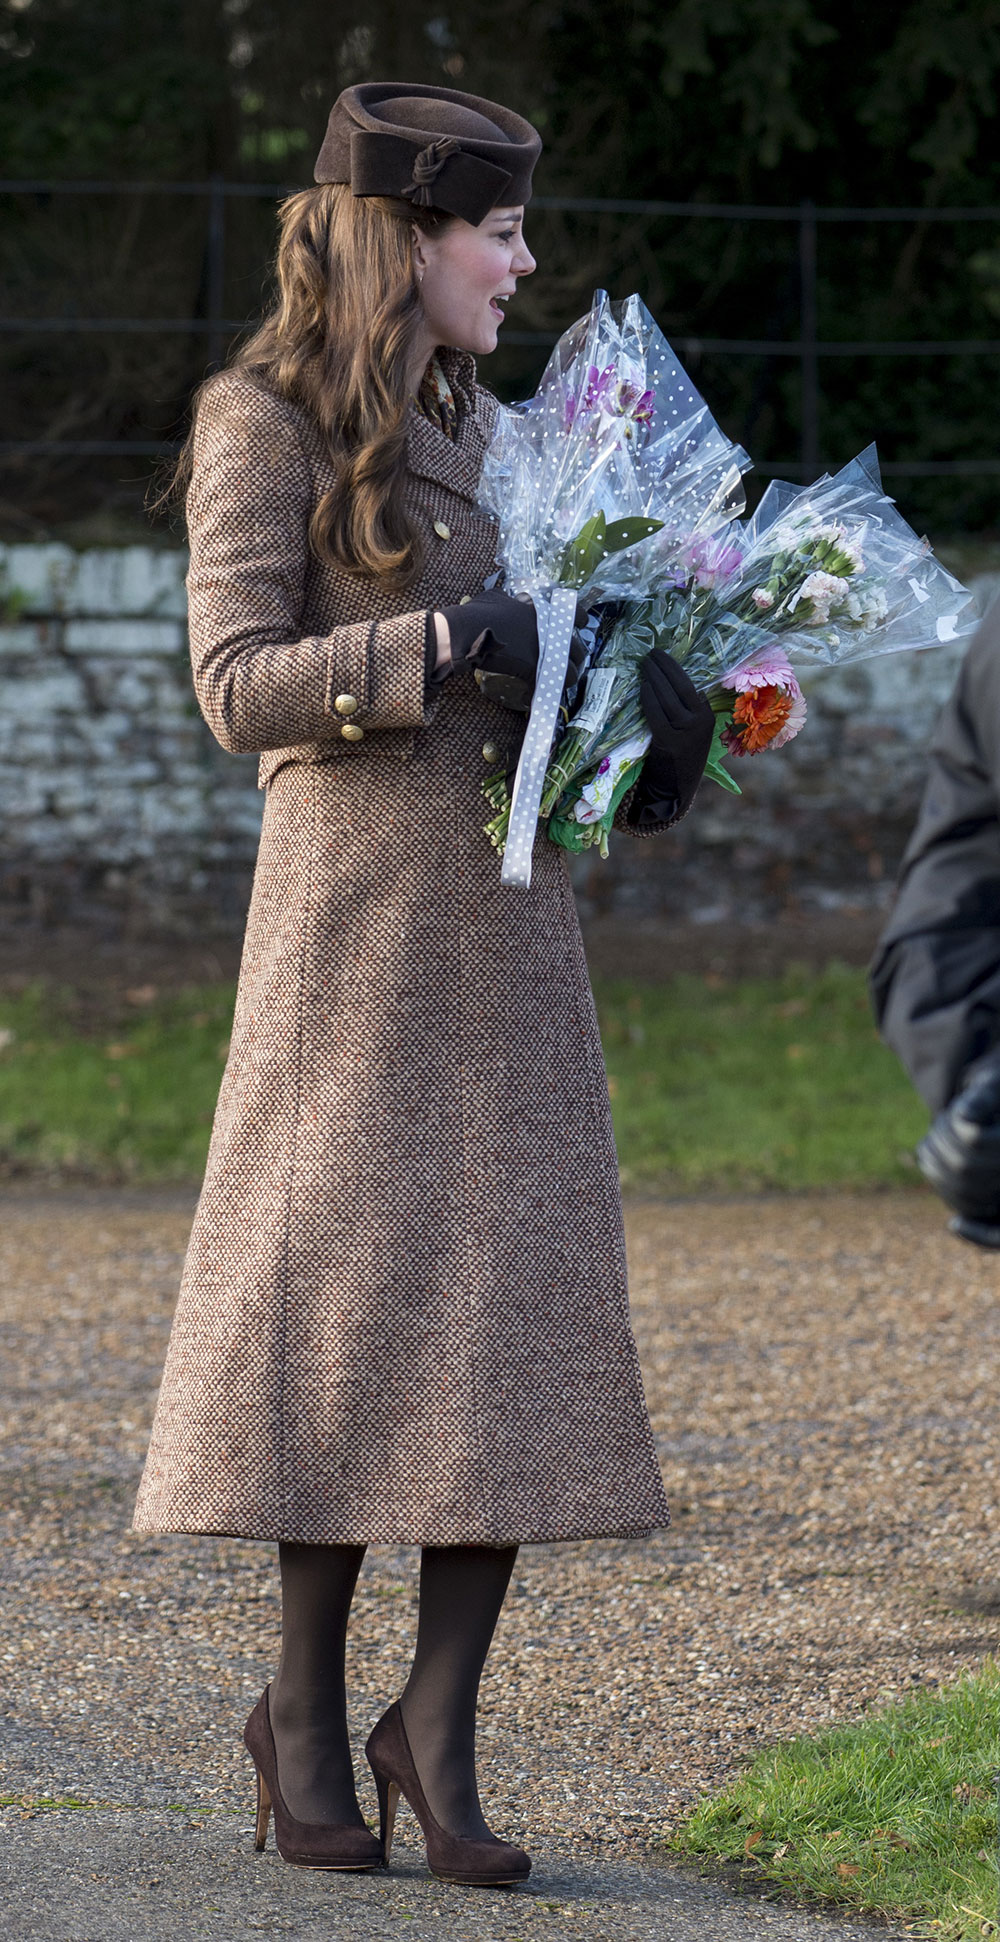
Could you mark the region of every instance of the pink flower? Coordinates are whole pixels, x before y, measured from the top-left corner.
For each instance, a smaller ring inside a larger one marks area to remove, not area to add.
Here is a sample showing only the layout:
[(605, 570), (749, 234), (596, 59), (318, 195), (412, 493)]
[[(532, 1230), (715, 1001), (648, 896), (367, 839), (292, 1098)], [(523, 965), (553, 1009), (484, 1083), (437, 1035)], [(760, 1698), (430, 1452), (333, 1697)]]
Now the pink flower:
[(605, 406), (614, 381), (614, 366), (608, 366), (602, 371), (592, 366), (588, 370), (587, 384), (583, 395), (582, 406), (584, 410), (591, 410)]
[(766, 649), (758, 651), (745, 662), (720, 678), (720, 685), (743, 693), (759, 687), (776, 686), (789, 692), (800, 693), (799, 685), (787, 657), (778, 644), (774, 643)]
[(752, 593), (752, 601), (758, 611), (765, 612), (771, 609), (774, 604), (774, 596), (765, 588), (755, 588)]
[(712, 590), (729, 580), (738, 570), (743, 560), (739, 547), (726, 544), (724, 538), (695, 535), (682, 550), (681, 558), (687, 573), (703, 589)]
[(652, 390), (648, 389), (640, 393), (637, 385), (625, 382), (618, 385), (616, 397), (617, 409), (622, 415), (632, 417), (636, 422), (647, 425), (651, 422), (653, 414), (654, 394)]
[(784, 725), (772, 740), (769, 746), (773, 749), (780, 749), (796, 736), (804, 726), (807, 714), (807, 706), (805, 698), (796, 683), (795, 692), (791, 694), (791, 706), (789, 714)]
[(735, 706), (732, 726), (723, 731), (723, 740), (733, 754), (753, 754), (765, 747), (777, 749), (785, 745), (799, 733), (806, 719), (806, 701), (784, 652), (775, 644), (721, 678), (719, 686), (735, 691), (740, 698)]

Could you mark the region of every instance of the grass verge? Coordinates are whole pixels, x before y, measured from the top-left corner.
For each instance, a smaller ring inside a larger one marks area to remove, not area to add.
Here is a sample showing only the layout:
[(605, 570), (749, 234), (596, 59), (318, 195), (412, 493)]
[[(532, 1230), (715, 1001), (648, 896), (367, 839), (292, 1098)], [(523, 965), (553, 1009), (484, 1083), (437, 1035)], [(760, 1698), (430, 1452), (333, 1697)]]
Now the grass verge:
[[(656, 986), (598, 980), (596, 991), (625, 1187), (671, 1193), (888, 1186), (916, 1180), (910, 1149), (926, 1127), (926, 1115), (893, 1057), (877, 1040), (869, 1012), (863, 971), (835, 965), (821, 972), (791, 969), (784, 977), (737, 982), (684, 977)], [(229, 983), (160, 994), (148, 986), (123, 998), (119, 1011), (98, 1023), (79, 1014), (72, 993), (38, 984), (16, 997), (0, 998), (0, 1174), (143, 1182), (195, 1181), (201, 1176), (230, 1029), (234, 991)]]
[(84, 1178), (111, 1182), (196, 1181), (203, 1170), (215, 1101), (228, 1047), (234, 992), (232, 985), (215, 985), (167, 995), (141, 993), (138, 1002), (99, 1031), (79, 1028), (72, 993), (37, 984), (15, 998), (0, 999), (0, 1175)]
[(906, 1923), (913, 1934), (945, 1942), (966, 1942), (999, 1935), (995, 1773), (1000, 1762), (1000, 1666), (988, 1659), (982, 1668), (935, 1693), (922, 1691), (853, 1723), (763, 1751), (741, 1779), (701, 1804), (663, 1846), (667, 1852), (738, 1865), (745, 1877), (803, 1899), (831, 1902)]
[(624, 1185), (678, 1192), (779, 1190), (900, 1185), (918, 1179), (911, 1150), (928, 1126), (926, 1112), (895, 1059), (877, 1038), (869, 1007), (864, 971), (834, 964), (819, 972), (791, 968), (783, 977), (735, 982), (679, 977), (660, 987), (601, 982), (597, 992)]

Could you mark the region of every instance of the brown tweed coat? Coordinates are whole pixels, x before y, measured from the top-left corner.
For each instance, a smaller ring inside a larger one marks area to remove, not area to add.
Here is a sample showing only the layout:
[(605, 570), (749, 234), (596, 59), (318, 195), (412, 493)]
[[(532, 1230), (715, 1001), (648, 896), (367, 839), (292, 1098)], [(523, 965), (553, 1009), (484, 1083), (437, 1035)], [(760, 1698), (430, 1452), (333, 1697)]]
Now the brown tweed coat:
[[(479, 589), (494, 566), (495, 530), (474, 499), (493, 407), (466, 357), (445, 356), (462, 415), (457, 444), (413, 410), (408, 494), (428, 539), (422, 579), (403, 597), (318, 563), (306, 546), (309, 512), (331, 481), (330, 462), (306, 418), (234, 373), (219, 380), (201, 406), (189, 509), (191, 646), (198, 701), (223, 747), (261, 752), (266, 806), (228, 1057), (134, 1527), (308, 1542), (507, 1543), (646, 1533), (668, 1519), (630, 1325), (616, 1157), (600, 1043), (564, 852), (539, 840), (529, 892), (502, 888), (498, 860), (483, 833), (483, 742), (512, 745), (521, 720), (483, 698), (470, 675), (453, 676), (424, 702), (425, 611)], [(333, 704), (347, 693), (359, 706), (347, 719)], [(341, 736), (345, 718), (363, 729), (361, 740)]]

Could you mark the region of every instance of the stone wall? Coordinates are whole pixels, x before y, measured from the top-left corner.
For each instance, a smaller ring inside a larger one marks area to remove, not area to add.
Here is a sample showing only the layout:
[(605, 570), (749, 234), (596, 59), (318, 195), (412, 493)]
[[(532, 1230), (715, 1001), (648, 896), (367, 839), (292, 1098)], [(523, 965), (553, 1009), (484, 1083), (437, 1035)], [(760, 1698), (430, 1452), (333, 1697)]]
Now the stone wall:
[(135, 546), (74, 551), (62, 544), (0, 547), (0, 895), (8, 907), (49, 919), (87, 915), (93, 908), (124, 911), (148, 921), (238, 923), (245, 906), (262, 811), (254, 757), (233, 757), (219, 749), (201, 719), (192, 694), (186, 642), (185, 556), (180, 550)]
[[(199, 716), (191, 690), (185, 639), (184, 556), (179, 550), (135, 546), (75, 552), (63, 544), (0, 546), (0, 896), (8, 912), (62, 920), (118, 911), (135, 924), (234, 927), (245, 909), (262, 808), (254, 757), (231, 757), (218, 748)], [(945, 648), (926, 654), (889, 657), (811, 679), (809, 720), (799, 739), (777, 754), (734, 765), (746, 793), (740, 800), (706, 784), (689, 818), (663, 841), (616, 840), (608, 862), (579, 859), (574, 866), (580, 906), (592, 917), (627, 910), (704, 922), (760, 921), (784, 910), (857, 913), (883, 906), (919, 798), (929, 734), (954, 679), (961, 650)], [(982, 605), (996, 592), (994, 575), (976, 586)]]

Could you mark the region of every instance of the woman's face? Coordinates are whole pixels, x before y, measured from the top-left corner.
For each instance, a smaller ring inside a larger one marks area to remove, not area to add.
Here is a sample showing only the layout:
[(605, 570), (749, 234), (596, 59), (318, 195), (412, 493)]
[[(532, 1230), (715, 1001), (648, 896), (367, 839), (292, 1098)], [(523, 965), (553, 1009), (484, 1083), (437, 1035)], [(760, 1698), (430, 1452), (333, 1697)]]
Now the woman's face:
[(537, 267), (522, 235), (522, 207), (495, 208), (477, 227), (457, 217), (435, 236), (426, 235), (414, 225), (414, 265), (419, 284), (430, 356), (437, 345), (448, 345), (481, 357), (496, 349), (498, 331), (504, 317), (504, 300), (515, 293), (518, 278), (531, 273)]

